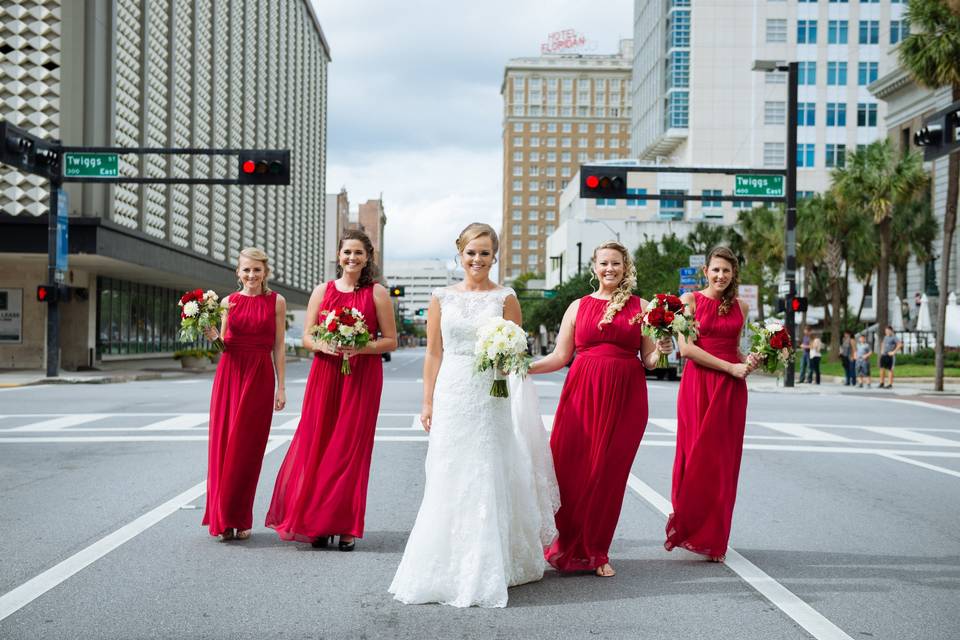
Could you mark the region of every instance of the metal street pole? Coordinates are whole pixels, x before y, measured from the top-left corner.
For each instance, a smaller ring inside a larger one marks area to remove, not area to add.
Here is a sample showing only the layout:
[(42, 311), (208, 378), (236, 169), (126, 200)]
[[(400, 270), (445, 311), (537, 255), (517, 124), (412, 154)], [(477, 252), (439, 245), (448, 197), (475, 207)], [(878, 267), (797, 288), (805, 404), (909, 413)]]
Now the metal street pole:
[[(798, 63), (796, 61), (788, 63), (788, 104), (786, 158), (786, 177), (785, 181), (786, 203), (784, 232), (785, 250), (785, 278), (788, 289), (785, 316), (785, 325), (791, 339), (792, 344), (796, 345), (797, 335), (795, 317), (791, 302), (796, 294), (796, 237), (797, 205), (796, 201), (797, 187), (797, 153), (798, 97)], [(792, 363), (785, 370), (784, 387), (794, 387), (794, 368)]]
[(580, 275), (582, 267), (582, 242), (576, 242), (577, 250), (577, 274)]
[[(47, 283), (60, 289), (62, 274), (58, 275), (57, 264), (59, 233), (58, 223), (59, 201), (59, 193), (62, 183), (57, 179), (51, 179), (48, 212), (48, 272)], [(60, 343), (59, 334), (59, 289), (51, 301), (47, 305), (46, 377), (54, 377), (58, 376)]]

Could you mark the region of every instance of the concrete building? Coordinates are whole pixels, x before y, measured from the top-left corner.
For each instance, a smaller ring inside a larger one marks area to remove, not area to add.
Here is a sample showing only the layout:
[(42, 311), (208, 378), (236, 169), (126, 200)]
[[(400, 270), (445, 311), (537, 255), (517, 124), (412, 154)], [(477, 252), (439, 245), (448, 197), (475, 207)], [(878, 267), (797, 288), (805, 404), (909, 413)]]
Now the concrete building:
[(377, 199), (371, 199), (358, 205), (356, 220), (359, 229), (365, 232), (373, 245), (377, 262), (381, 269), (381, 273), (385, 275), (385, 262), (384, 229), (387, 222), (382, 196)]
[(447, 286), (459, 280), (463, 276), (452, 269), (442, 260), (392, 260), (385, 272), (386, 280), (391, 287), (402, 285), (405, 289), (405, 295), (397, 300), (402, 321), (425, 322), (426, 309), (429, 305), (432, 292), (435, 288)]
[[(786, 164), (786, 73), (752, 72), (753, 61), (767, 59), (799, 62), (798, 192), (803, 195), (828, 188), (831, 168), (844, 165), (846, 153), (886, 135), (886, 108), (866, 87), (877, 78), (883, 51), (906, 36), (905, 3), (885, 0), (871, 2), (759, 1), (746, 3), (735, 0), (636, 0), (634, 17), (633, 114), (631, 125), (631, 156), (643, 161), (690, 166), (735, 166), (781, 168)], [(736, 209), (727, 202), (712, 213), (730, 222), (736, 218)], [(692, 181), (674, 187), (696, 195), (708, 187)]]
[[(327, 70), (331, 53), (310, 0), (153, 2), (62, 2), (58, 0), (11, 1), (0, 4), (0, 117), (43, 137), (60, 139), (67, 145), (142, 147), (290, 148), (292, 157), (291, 186), (271, 187), (68, 184), (70, 229), (68, 283), (85, 291), (61, 307), (61, 366), (70, 369), (112, 359), (166, 355), (177, 349), (177, 298), (186, 288), (213, 288), (224, 294), (236, 289), (235, 260), (242, 246), (261, 246), (271, 256), (272, 284), (294, 307), (304, 304), (324, 265)], [(19, 315), (7, 323), (17, 327), (0, 345), (0, 367), (42, 368), (45, 358), (45, 305), (34, 301), (34, 287), (46, 280), (47, 182), (0, 166), (0, 259), (4, 297), (20, 301)], [(122, 176), (236, 177), (236, 157), (121, 155), (120, 170)]]
[(337, 256), (339, 241), (343, 231), (347, 226), (349, 218), (349, 201), (347, 192), (345, 188), (341, 188), (340, 192), (333, 194), (326, 194), (325, 216), (326, 216), (324, 257), (325, 261), (324, 282), (336, 278)]
[(616, 55), (555, 54), (512, 59), (506, 64), (501, 92), (503, 99), (503, 204), (499, 280), (506, 283), (525, 272), (545, 272), (544, 256), (545, 240), (557, 226), (559, 196), (582, 164), (588, 161), (627, 157), (630, 119), (630, 81), (633, 46), (631, 40), (623, 40)]

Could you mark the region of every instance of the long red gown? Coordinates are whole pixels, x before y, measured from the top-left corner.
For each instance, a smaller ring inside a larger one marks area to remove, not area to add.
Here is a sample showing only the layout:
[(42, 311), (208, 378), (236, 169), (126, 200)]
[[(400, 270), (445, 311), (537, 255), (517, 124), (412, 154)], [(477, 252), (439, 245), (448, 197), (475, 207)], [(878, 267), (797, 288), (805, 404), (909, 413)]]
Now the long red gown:
[(648, 413), (647, 390), (643, 364), (637, 356), (642, 344), (641, 324), (629, 324), (629, 319), (641, 311), (640, 299), (633, 295), (610, 323), (597, 328), (608, 302), (586, 295), (580, 301), (575, 323), (575, 341), (576, 357), (564, 383), (554, 421), (551, 444), (560, 493), (561, 506), (556, 515), (558, 537), (545, 553), (546, 560), (560, 571), (592, 570), (608, 562), (608, 552), (619, 517), (629, 474), (646, 426)]
[(237, 292), (227, 297), (231, 303), (224, 340), (225, 348), (217, 368), (213, 384), (210, 410), (206, 509), (202, 524), (209, 525), (209, 534), (216, 536), (231, 528), (243, 530), (252, 528), (254, 497), (272, 421), (275, 378), (272, 355), (276, 334), (276, 292), (251, 297)]
[[(667, 520), (665, 546), (667, 550), (678, 546), (697, 553), (717, 557), (725, 555), (728, 544), (741, 460), (747, 408), (747, 382), (715, 369), (700, 366), (687, 359), (679, 389), (677, 442), (672, 485), (672, 501), (674, 512)], [(720, 301), (695, 292), (695, 316), (700, 326), (696, 346), (727, 362), (739, 362), (738, 349), (744, 319), (737, 299), (726, 315), (718, 315)]]
[[(341, 374), (341, 357), (316, 352), (306, 386), (301, 419), (278, 475), (265, 525), (274, 528), (282, 539), (309, 542), (320, 536), (341, 534), (363, 537), (368, 480), (383, 381), (382, 361), (379, 354), (353, 356), (350, 360), (351, 375)], [(327, 285), (320, 309), (320, 313), (345, 306), (357, 308), (363, 315), (372, 337), (378, 328), (372, 285), (347, 293), (339, 292), (332, 280)]]

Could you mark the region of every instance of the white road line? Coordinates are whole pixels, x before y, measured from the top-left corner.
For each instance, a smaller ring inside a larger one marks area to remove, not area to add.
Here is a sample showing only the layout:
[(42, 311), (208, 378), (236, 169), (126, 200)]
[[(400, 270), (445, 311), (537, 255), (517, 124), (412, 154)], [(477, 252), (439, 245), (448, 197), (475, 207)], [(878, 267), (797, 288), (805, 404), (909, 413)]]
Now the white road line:
[(886, 453), (881, 453), (880, 456), (890, 459), (916, 466), (929, 470), (938, 472), (960, 478), (960, 472), (950, 469), (911, 459), (901, 455)]
[(805, 425), (792, 423), (762, 422), (753, 422), (753, 423), (772, 430), (784, 433), (798, 439), (809, 440), (835, 442), (849, 442), (849, 438), (810, 427)]
[(676, 434), (677, 430), (677, 419), (648, 418), (648, 424), (652, 424), (672, 434)]
[(910, 429), (889, 427), (867, 427), (865, 430), (906, 440), (920, 444), (938, 446), (960, 446), (960, 440), (954, 440), (931, 435)]
[[(925, 408), (960, 414), (960, 409), (933, 404), (920, 401), (889, 398), (879, 398), (888, 402), (892, 402), (911, 405)], [(870, 399), (875, 399), (871, 397)]]
[(550, 380), (540, 380), (534, 379), (533, 381), (534, 385), (539, 386), (559, 386), (560, 383)]
[[(120, 528), (0, 597), (0, 622), (55, 587), (125, 543), (201, 496), (205, 493), (206, 481), (199, 483)], [(268, 444), (265, 453), (271, 452), (290, 438), (275, 439)]]
[(57, 431), (70, 426), (87, 423), (106, 418), (109, 414), (73, 414), (20, 426), (8, 430), (13, 432), (22, 431)]
[(277, 430), (296, 429), (300, 421), (300, 417), (298, 416), (278, 424), (274, 424), (271, 426), (271, 430)]
[(187, 414), (182, 414), (143, 426), (138, 428), (138, 430), (151, 431), (171, 431), (189, 429), (201, 424), (208, 423), (209, 417), (209, 413), (191, 413)]
[[(773, 578), (736, 551), (733, 547), (729, 547), (726, 553), (725, 565), (733, 571), (765, 598), (793, 620), (817, 640), (853, 640), (850, 636)], [(672, 512), (672, 504), (647, 484), (631, 473), (628, 479), (628, 486), (666, 517)]]
[(168, 381), (172, 384), (194, 384), (207, 380), (191, 379), (186, 380), (176, 380)]

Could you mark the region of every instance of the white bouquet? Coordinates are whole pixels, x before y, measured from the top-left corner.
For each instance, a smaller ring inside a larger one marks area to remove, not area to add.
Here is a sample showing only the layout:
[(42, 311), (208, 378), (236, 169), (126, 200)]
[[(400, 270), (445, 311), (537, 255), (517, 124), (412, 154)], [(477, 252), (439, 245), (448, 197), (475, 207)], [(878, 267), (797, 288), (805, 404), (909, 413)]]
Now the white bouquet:
[(507, 398), (509, 394), (506, 379), (507, 374), (514, 373), (525, 376), (529, 368), (531, 359), (526, 352), (527, 344), (526, 335), (523, 329), (515, 323), (500, 317), (493, 317), (484, 323), (477, 331), (475, 372), (480, 373), (492, 368), (494, 372), (494, 380), (490, 393), (493, 397)]

